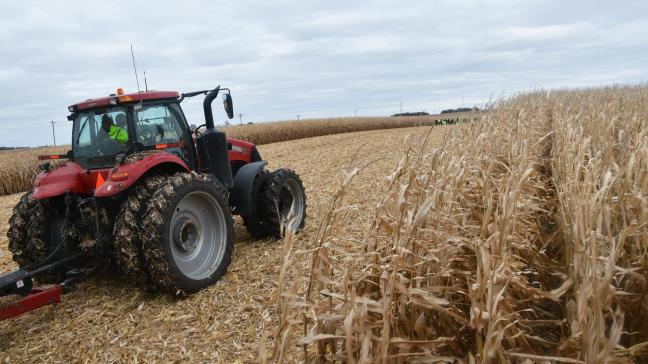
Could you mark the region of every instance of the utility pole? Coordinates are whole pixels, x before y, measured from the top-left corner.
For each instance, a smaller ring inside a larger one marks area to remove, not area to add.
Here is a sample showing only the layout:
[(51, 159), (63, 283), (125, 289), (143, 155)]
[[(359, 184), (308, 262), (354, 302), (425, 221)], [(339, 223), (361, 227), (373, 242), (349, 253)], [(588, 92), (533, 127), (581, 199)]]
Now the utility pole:
[(295, 115), (297, 116), (297, 120), (300, 120), (301, 114), (297, 114), (299, 115)]
[(56, 122), (52, 120), (51, 122), (50, 120), (50, 122), (52, 126), (52, 131), (54, 143), (54, 146), (56, 146), (56, 142), (55, 133), (54, 125)]
[(244, 115), (239, 113), (238, 115), (240, 120), (240, 125), (243, 125), (242, 120), (242, 116)]
[(402, 105), (402, 101), (400, 101), (400, 111), (401, 115), (403, 112)]

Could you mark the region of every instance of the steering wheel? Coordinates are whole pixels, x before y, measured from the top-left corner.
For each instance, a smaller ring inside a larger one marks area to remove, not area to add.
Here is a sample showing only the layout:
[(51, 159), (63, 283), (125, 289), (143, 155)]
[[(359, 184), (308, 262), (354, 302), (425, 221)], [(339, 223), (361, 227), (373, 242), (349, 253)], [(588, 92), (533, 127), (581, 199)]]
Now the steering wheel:
[(155, 144), (164, 138), (164, 130), (159, 124), (154, 126), (149, 126), (141, 128), (138, 133), (138, 140), (144, 144)]
[(150, 128), (146, 127), (139, 129), (138, 136), (138, 140), (143, 143), (145, 144), (149, 144), (149, 142), (154, 141), (155, 135), (154, 131)]

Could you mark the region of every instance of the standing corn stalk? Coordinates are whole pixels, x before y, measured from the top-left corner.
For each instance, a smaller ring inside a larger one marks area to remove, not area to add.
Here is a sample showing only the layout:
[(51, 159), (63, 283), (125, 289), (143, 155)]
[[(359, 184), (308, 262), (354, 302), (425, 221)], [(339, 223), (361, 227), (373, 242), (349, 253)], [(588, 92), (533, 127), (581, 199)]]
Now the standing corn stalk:
[[(301, 322), (304, 332), (293, 331), (295, 341), (282, 343), (282, 353), (296, 343), (305, 348), (306, 360), (334, 360), (363, 363), (404, 361), (436, 356), (437, 361), (512, 362), (524, 359), (572, 363), (622, 361), (632, 356), (639, 358), (648, 332), (646, 314), (648, 222), (648, 156), (646, 116), (642, 106), (648, 104), (646, 88), (619, 88), (615, 89), (531, 93), (500, 102), (478, 122), (449, 132), (442, 148), (428, 150), (422, 138), (412, 138), (412, 151), (405, 155), (386, 184), (385, 196), (372, 212), (362, 211), (350, 183), (344, 183), (321, 227), (305, 300), (294, 303), (293, 323)], [(356, 233), (357, 220), (369, 219), (363, 233)], [(623, 319), (630, 313), (637, 319), (630, 322)]]

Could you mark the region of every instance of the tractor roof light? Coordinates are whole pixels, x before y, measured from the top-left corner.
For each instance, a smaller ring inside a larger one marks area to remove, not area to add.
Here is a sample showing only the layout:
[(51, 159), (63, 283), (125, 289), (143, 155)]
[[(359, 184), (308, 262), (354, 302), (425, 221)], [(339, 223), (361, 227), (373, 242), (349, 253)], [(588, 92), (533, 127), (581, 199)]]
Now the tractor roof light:
[(122, 88), (117, 88), (116, 92), (118, 96), (124, 95), (124, 89)]

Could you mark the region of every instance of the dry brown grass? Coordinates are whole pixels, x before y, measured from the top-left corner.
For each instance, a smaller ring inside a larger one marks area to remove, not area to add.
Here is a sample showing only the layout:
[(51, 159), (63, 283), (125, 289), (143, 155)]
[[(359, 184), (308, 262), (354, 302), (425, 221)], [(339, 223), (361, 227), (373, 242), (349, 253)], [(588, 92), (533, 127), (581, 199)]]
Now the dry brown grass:
[(0, 152), (0, 196), (25, 191), (32, 186), (32, 181), (38, 171), (38, 164), (43, 162), (38, 161), (38, 155), (59, 154), (64, 154), (69, 148), (67, 145), (60, 147), (46, 147), (25, 149), (13, 150), (8, 150)]
[(423, 138), (411, 140), (412, 150), (406, 154), (390, 176), (382, 200), (371, 210), (352, 181), (362, 168), (350, 167), (320, 225), (308, 279), (287, 285), (278, 306), (280, 322), (271, 356), (261, 356), (278, 362), (288, 358), (367, 363), (426, 360), (436, 357), (435, 362), (567, 362), (598, 363), (648, 360), (648, 286), (648, 162), (648, 90), (644, 86), (581, 91), (537, 92), (502, 101), (484, 119), (449, 135), (442, 145), (427, 153)]

